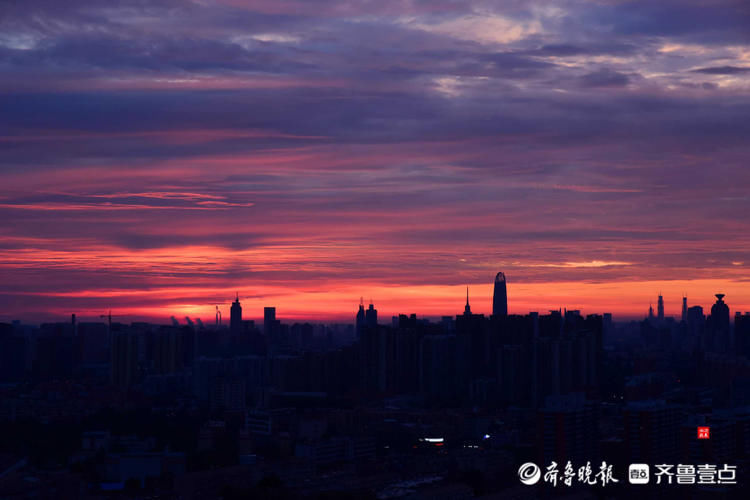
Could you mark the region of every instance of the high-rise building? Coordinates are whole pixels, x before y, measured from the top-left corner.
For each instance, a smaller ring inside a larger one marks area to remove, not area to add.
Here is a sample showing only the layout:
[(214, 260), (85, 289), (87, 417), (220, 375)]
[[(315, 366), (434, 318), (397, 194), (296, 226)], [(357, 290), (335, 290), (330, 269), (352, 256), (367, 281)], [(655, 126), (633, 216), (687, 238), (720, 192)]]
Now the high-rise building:
[(688, 333), (695, 345), (699, 346), (703, 349), (707, 349), (705, 334), (704, 335), (705, 327), (705, 318), (702, 306), (692, 306), (688, 308), (687, 315), (687, 329)]
[(157, 373), (162, 374), (174, 373), (183, 369), (186, 361), (185, 351), (187, 338), (184, 331), (176, 327), (168, 327), (164, 326), (157, 331), (151, 333), (148, 338), (148, 350), (153, 366)]
[(717, 301), (711, 308), (711, 314), (712, 328), (729, 330), (729, 318), (730, 318), (728, 305), (723, 300), (726, 294), (715, 294)]
[(264, 307), (264, 334), (269, 337), (273, 331), (275, 327), (276, 319), (276, 311), (275, 307)]
[(137, 373), (138, 353), (138, 340), (135, 334), (129, 331), (118, 331), (113, 333), (111, 340), (110, 376), (112, 384), (120, 388), (129, 388), (135, 381)]
[(361, 297), (358, 311), (356, 317), (356, 335), (358, 339), (360, 338), (362, 329), (365, 324), (365, 310), (362, 298)]
[(676, 405), (668, 404), (662, 400), (645, 400), (628, 403), (623, 410), (623, 417), (625, 444), (629, 459), (634, 462), (657, 463), (666, 463), (677, 458), (679, 453), (679, 440), (680, 426), (684, 418), (682, 409)]
[(0, 382), (16, 382), (22, 380), (27, 371), (26, 368), (27, 353), (29, 350), (29, 342), (25, 336), (20, 334), (9, 324), (4, 323), (0, 323)]
[(495, 279), (493, 297), (493, 305), (492, 316), (503, 317), (508, 315), (506, 277), (503, 272), (498, 272)]
[(236, 299), (232, 304), (230, 310), (230, 331), (232, 335), (239, 335), (242, 330), (242, 308), (239, 301), (237, 293)]
[(735, 315), (734, 327), (735, 331), (735, 353), (750, 358), (750, 312), (745, 312), (744, 315), (738, 311)]
[(683, 322), (687, 322), (688, 309), (687, 302), (687, 297), (683, 295), (682, 302), (682, 310), (681, 321)]
[(714, 349), (719, 352), (724, 352), (730, 348), (730, 313), (728, 305), (723, 300), (725, 294), (715, 294), (717, 299), (716, 303), (711, 307), (711, 314), (708, 320), (708, 333), (711, 337)]
[(368, 327), (377, 327), (377, 311), (374, 306), (371, 300), (368, 308), (365, 312), (365, 322)]
[(657, 312), (657, 318), (660, 324), (664, 321), (664, 304), (663, 297), (660, 292), (658, 297)]
[(77, 362), (80, 344), (73, 334), (73, 325), (69, 323), (45, 323), (40, 326), (40, 332), (36, 339), (36, 353), (33, 365), (33, 371), (36, 377), (40, 380), (59, 378), (67, 378), (71, 376), (74, 366)]
[(611, 336), (614, 330), (613, 319), (612, 313), (604, 313), (602, 321), (603, 327), (603, 335), (607, 336)]
[(545, 464), (554, 460), (564, 464), (567, 459), (576, 462), (584, 462), (592, 459), (598, 455), (598, 406), (591, 401), (587, 401), (583, 393), (571, 393), (564, 395), (546, 397), (544, 406), (537, 411), (537, 443), (538, 459)]
[(246, 405), (246, 388), (245, 379), (238, 377), (217, 377), (212, 381), (210, 393), (210, 405), (212, 410), (223, 410), (232, 413), (244, 413)]
[(418, 389), (425, 399), (433, 404), (442, 405), (449, 405), (459, 399), (462, 392), (461, 377), (457, 372), (462, 360), (457, 355), (457, 339), (455, 334), (429, 334), (421, 337), (419, 341), (417, 371), (418, 369)]
[(705, 317), (701, 306), (692, 306), (688, 308), (687, 316), (687, 320), (690, 325), (694, 324), (702, 328), (705, 321)]
[(465, 316), (470, 316), (472, 315), (469, 302), (469, 290), (467, 285), (466, 296), (466, 301), (464, 313)]

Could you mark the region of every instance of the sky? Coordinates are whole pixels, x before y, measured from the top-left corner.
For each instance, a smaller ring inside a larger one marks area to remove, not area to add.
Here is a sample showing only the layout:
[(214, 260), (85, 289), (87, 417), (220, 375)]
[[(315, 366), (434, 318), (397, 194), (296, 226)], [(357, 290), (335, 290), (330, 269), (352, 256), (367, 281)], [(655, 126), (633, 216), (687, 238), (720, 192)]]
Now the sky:
[(401, 313), (435, 316), (461, 313), (468, 285), (473, 312), (490, 313), (493, 276), (500, 270), (507, 275), (510, 313), (566, 308), (592, 313), (613, 312), (616, 318), (641, 318), (662, 291), (668, 315), (678, 315), (684, 293), (690, 305), (711, 306), (714, 293), (724, 292), (731, 311), (750, 311), (750, 4), (743, 0), (378, 1), (260, 0), (4, 0), (0, 12), (0, 320), (51, 321), (76, 313), (86, 321), (111, 311), (116, 318), (164, 320), (172, 315), (213, 319), (217, 303), (228, 318), (229, 303), (238, 292), (246, 318), (261, 318), (263, 306), (276, 306), (280, 319), (351, 320), (361, 299), (373, 301), (383, 317)]

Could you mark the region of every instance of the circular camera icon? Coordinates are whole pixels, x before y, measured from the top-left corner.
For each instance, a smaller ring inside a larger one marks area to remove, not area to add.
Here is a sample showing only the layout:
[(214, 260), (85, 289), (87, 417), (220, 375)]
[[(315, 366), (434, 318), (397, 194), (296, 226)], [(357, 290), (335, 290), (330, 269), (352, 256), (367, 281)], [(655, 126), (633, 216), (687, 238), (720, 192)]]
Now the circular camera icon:
[(534, 485), (540, 480), (541, 474), (540, 468), (534, 463), (529, 462), (525, 463), (519, 468), (518, 473), (520, 481), (525, 485)]

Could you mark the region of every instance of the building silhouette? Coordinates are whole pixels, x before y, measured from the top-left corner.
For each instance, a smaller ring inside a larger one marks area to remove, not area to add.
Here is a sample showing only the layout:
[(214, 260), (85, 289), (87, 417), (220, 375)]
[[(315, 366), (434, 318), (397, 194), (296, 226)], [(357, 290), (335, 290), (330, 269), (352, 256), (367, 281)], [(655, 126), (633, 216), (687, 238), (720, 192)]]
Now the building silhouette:
[(359, 340), (362, 330), (365, 324), (365, 310), (362, 298), (360, 298), (359, 308), (356, 316), (355, 327), (356, 335)]
[(277, 326), (276, 313), (276, 307), (264, 307), (264, 334), (269, 338), (273, 333)]
[(657, 312), (657, 319), (659, 323), (663, 323), (664, 319), (664, 303), (662, 294), (660, 293), (658, 297)]
[(576, 462), (584, 462), (598, 456), (598, 407), (594, 402), (586, 400), (584, 393), (578, 392), (547, 397), (543, 406), (538, 410), (537, 415), (536, 435), (538, 459), (545, 464), (554, 460), (560, 463), (570, 460)]
[(693, 343), (703, 349), (706, 349), (704, 330), (705, 332), (705, 317), (701, 306), (696, 305), (688, 308), (687, 313), (687, 329), (688, 335)]
[(368, 308), (365, 312), (365, 324), (369, 327), (373, 327), (377, 326), (377, 311), (374, 306), (371, 300)]
[(686, 296), (683, 296), (682, 301), (682, 309), (681, 320), (682, 322), (686, 322), (688, 313), (687, 298)]
[(112, 384), (117, 387), (124, 389), (129, 388), (135, 381), (137, 374), (138, 352), (138, 340), (134, 332), (127, 330), (113, 332), (111, 340), (110, 379)]
[(749, 359), (750, 359), (750, 312), (745, 312), (744, 315), (738, 311), (735, 315), (734, 327), (735, 343), (735, 353), (739, 355), (743, 355)]
[(239, 335), (242, 330), (242, 308), (239, 301), (237, 293), (235, 301), (231, 304), (230, 311), (230, 331), (232, 335)]
[(175, 373), (180, 371), (184, 368), (186, 359), (185, 352), (187, 338), (182, 330), (178, 327), (162, 327), (158, 330), (150, 333), (147, 338), (147, 354), (150, 363), (156, 373), (162, 374)]
[(623, 410), (624, 434), (624, 440), (628, 459), (633, 462), (638, 461), (654, 463), (675, 460), (679, 455), (679, 441), (680, 425), (683, 420), (683, 415), (680, 407), (662, 400), (642, 400), (629, 402)]
[(708, 320), (708, 328), (714, 350), (721, 352), (728, 350), (730, 345), (730, 313), (728, 305), (724, 301), (725, 294), (714, 294), (717, 299), (716, 303), (711, 306), (711, 314)]
[(717, 299), (716, 303), (711, 306), (711, 319), (713, 328), (719, 330), (729, 330), (729, 326), (730, 318), (728, 305), (723, 300), (726, 294), (714, 294)]
[(503, 272), (498, 272), (495, 278), (494, 287), (492, 316), (503, 317), (508, 315), (506, 279)]

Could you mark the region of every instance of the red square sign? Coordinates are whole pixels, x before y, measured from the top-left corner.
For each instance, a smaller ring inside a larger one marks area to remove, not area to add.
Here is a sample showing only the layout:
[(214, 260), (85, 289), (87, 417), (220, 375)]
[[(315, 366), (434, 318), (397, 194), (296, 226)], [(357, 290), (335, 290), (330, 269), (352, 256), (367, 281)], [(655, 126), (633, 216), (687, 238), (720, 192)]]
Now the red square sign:
[(697, 438), (700, 439), (709, 439), (710, 437), (710, 427), (698, 427), (697, 430)]

